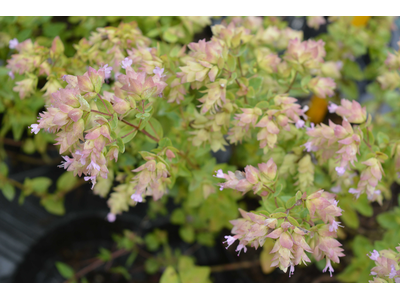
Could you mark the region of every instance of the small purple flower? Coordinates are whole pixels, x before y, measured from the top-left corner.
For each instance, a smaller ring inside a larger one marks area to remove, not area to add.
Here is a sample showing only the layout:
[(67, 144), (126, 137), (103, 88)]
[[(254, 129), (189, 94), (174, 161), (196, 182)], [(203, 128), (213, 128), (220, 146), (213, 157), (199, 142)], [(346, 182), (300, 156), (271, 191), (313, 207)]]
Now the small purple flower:
[(289, 271), (289, 278), (294, 274), (295, 268), (291, 263)]
[(340, 227), (345, 227), (338, 224), (342, 223), (340, 222), (333, 221), (331, 225), (329, 227), (329, 231), (331, 232), (335, 231), (336, 232), (339, 226)]
[(304, 127), (305, 123), (303, 120), (299, 119), (296, 123), (295, 125), (297, 129), (298, 127), (298, 129)]
[(244, 249), (244, 253), (248, 252), (247, 251), (247, 249), (245, 245), (241, 244), (239, 244), (235, 251), (238, 252), (238, 257), (240, 254), (242, 249)]
[(330, 273), (330, 277), (332, 277), (332, 274), (334, 271), (333, 267), (332, 267), (330, 259), (326, 258), (326, 265), (324, 269), (321, 271), (324, 273), (328, 270)]
[(100, 166), (96, 163), (93, 161), (92, 160), (88, 166), (87, 165), (87, 170), (89, 170), (89, 171), (93, 169), (95, 169), (99, 171), (100, 171)]
[(160, 69), (159, 67), (155, 67), (155, 69), (153, 71), (154, 74), (158, 75), (159, 79), (160, 78), (166, 75), (162, 75), (164, 71), (164, 68)]
[(110, 213), (107, 214), (107, 218), (108, 222), (111, 222), (109, 223), (115, 222), (116, 218), (116, 215), (110, 212)]
[(307, 127), (306, 130), (308, 131), (314, 129), (315, 125), (314, 123), (310, 123), (310, 127)]
[(15, 77), (12, 71), (9, 71), (8, 74), (10, 78), (14, 80), (15, 78)]
[(231, 246), (236, 240), (237, 239), (231, 236), (225, 236), (226, 241), (222, 242), (225, 243), (227, 243), (227, 245), (226, 249), (228, 249), (230, 245)]
[(221, 170), (223, 169), (219, 169), (219, 170), (215, 172), (218, 174), (212, 176), (219, 178), (223, 178), (221, 179), (225, 178), (224, 175), (223, 171)]
[(64, 75), (60, 78), (64, 81), (66, 81), (66, 76), (68, 75)]
[(62, 156), (62, 158), (66, 161), (64, 162), (63, 162), (57, 167), (67, 169), (69, 166), (74, 160), (74, 159), (67, 156)]
[(339, 106), (333, 103), (330, 103), (330, 105), (328, 107), (329, 112), (331, 113), (335, 113), (338, 107)]
[(312, 144), (312, 142), (308, 142), (303, 145), (303, 147), (304, 145), (307, 151), (308, 152), (312, 152), (312, 151), (314, 152), (318, 150), (318, 147)]
[(17, 39), (15, 38), (9, 41), (9, 48), (11, 49), (15, 49), (19, 43)]
[(342, 189), (340, 185), (333, 187), (331, 189), (332, 192), (338, 194), (336, 193), (340, 193)]
[(391, 266), (391, 271), (389, 275), (389, 278), (392, 279), (397, 275), (397, 270), (396, 272), (395, 266), (393, 263)]
[(28, 128), (31, 128), (31, 133), (33, 133), (37, 134), (40, 130), (41, 129), (37, 127), (40, 125), (36, 124), (32, 124), (31, 126), (28, 126)]
[(128, 57), (127, 57), (120, 63), (122, 64), (122, 68), (125, 69), (130, 66), (132, 65), (133, 61), (133, 60)]
[(109, 79), (111, 76), (112, 67), (108, 67), (108, 64), (106, 64), (101, 68), (100, 69), (100, 70), (103, 69), (105, 73), (105, 79)]
[(122, 73), (118, 72), (116, 72), (114, 76), (114, 79), (117, 80), (118, 80), (118, 76), (122, 75)]
[(342, 176), (345, 172), (347, 170), (343, 167), (336, 167), (335, 169), (337, 172), (338, 176)]
[(135, 201), (136, 202), (143, 202), (143, 198), (142, 198), (141, 194), (140, 194), (135, 193), (131, 195), (131, 199)]
[(92, 189), (91, 187), (92, 191), (96, 183), (96, 176), (86, 176), (85, 175), (84, 180), (87, 181), (91, 180), (92, 184)]
[(380, 256), (378, 251), (377, 250), (373, 250), (373, 252), (370, 252), (370, 256), (369, 257), (367, 253), (367, 255), (371, 260), (376, 261), (379, 257)]
[(219, 190), (222, 191), (224, 190), (222, 189), (224, 189), (222, 185), (221, 185)]
[(358, 199), (361, 193), (362, 192), (358, 190), (353, 188), (350, 188), (349, 191), (349, 193), (353, 194), (357, 197), (355, 198)]

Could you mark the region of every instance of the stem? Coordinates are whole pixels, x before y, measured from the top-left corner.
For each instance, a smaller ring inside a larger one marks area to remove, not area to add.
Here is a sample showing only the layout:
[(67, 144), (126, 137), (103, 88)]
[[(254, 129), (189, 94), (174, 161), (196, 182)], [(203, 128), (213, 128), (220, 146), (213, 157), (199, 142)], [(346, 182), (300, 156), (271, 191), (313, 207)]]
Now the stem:
[(253, 261), (246, 261), (229, 264), (228, 264), (213, 266), (210, 267), (211, 271), (211, 273), (221, 272), (239, 269), (247, 268), (251, 268), (255, 266), (259, 266), (260, 265), (260, 261), (259, 260), (255, 260)]
[[(239, 87), (240, 89), (241, 87), (241, 85), (237, 78), (235, 80)], [(248, 104), (248, 101), (246, 95), (244, 95), (245, 103)]]
[(372, 147), (371, 146), (365, 139), (364, 137), (363, 140), (370, 150), (372, 151)]
[(104, 115), (112, 117), (112, 115), (110, 114), (105, 113), (95, 110), (91, 110), (91, 112), (92, 112)]
[(144, 129), (140, 130), (139, 127), (124, 120), (122, 120), (120, 121), (138, 130), (149, 137), (150, 138), (157, 142), (159, 142), (159, 139), (153, 136), (145, 130)]
[(284, 92), (287, 93), (288, 93), (292, 87), (296, 79), (298, 72), (297, 70), (295, 74), (295, 75), (287, 90), (287, 91)]
[(275, 205), (278, 209), (279, 207), (277, 203), (277, 199), (278, 198), (274, 197), (274, 198)]

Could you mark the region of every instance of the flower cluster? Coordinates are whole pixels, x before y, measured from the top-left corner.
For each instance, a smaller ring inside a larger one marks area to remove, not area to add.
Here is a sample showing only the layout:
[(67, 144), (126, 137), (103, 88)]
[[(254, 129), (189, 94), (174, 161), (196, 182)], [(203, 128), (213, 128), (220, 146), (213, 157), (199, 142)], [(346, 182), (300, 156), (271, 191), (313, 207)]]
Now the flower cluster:
[(394, 248), (398, 251), (396, 252), (391, 249), (379, 251), (375, 250), (370, 254), (369, 258), (374, 261), (376, 266), (371, 269), (370, 275), (374, 276), (373, 280), (368, 282), (373, 283), (400, 283), (400, 246)]
[(359, 128), (354, 130), (350, 123), (343, 119), (342, 125), (338, 125), (329, 120), (329, 126), (323, 124), (315, 126), (313, 125), (309, 128), (307, 128), (307, 135), (310, 137), (308, 142), (304, 145), (309, 153), (312, 151), (317, 153), (317, 155), (321, 157), (323, 161), (327, 160), (335, 155), (339, 163), (339, 166), (335, 168), (339, 176), (343, 175), (351, 162), (354, 166), (354, 161), (357, 161), (357, 153), (359, 153), (359, 149), (362, 138), (362, 133)]
[(362, 108), (360, 104), (354, 100), (352, 102), (348, 100), (344, 99), (341, 100), (341, 105), (337, 105), (333, 103), (330, 104), (328, 108), (330, 113), (335, 113), (342, 117), (345, 121), (346, 120), (351, 123), (357, 123), (357, 124), (365, 122), (367, 118), (366, 107)]
[(226, 175), (222, 170), (218, 170), (215, 177), (227, 180), (226, 182), (220, 184), (220, 190), (227, 189), (233, 189), (243, 193), (244, 194), (251, 190), (256, 194), (259, 194), (263, 196), (267, 195), (271, 190), (268, 188), (275, 179), (277, 170), (277, 167), (272, 158), (266, 163), (258, 164), (258, 169), (250, 165), (245, 167), (245, 172), (237, 171), (234, 173), (230, 171)]
[(378, 183), (382, 178), (382, 174), (384, 174), (383, 169), (379, 160), (375, 158), (371, 158), (366, 161), (361, 163), (367, 166), (362, 172), (360, 177), (360, 181), (358, 182), (357, 189), (351, 188), (350, 187), (349, 192), (354, 194), (358, 199), (361, 193), (367, 193), (368, 200), (382, 202), (380, 197), (381, 191), (376, 189)]

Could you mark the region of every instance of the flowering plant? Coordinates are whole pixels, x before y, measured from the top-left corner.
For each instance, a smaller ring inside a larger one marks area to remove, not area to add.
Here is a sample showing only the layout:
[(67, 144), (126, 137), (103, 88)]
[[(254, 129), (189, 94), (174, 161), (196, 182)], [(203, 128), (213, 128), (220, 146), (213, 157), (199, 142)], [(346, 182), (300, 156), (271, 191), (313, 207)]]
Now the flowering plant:
[[(40, 152), (46, 161), (47, 142), (57, 145), (63, 161), (59, 166), (67, 172), (58, 179), (55, 192), (49, 192), (51, 179), (29, 178), (22, 184), (7, 180), (8, 167), (1, 163), (1, 190), (11, 201), (15, 194), (14, 185), (22, 189), (20, 200), (34, 192), (49, 212), (64, 214), (64, 194), (87, 181), (95, 194), (107, 199), (109, 210), (107, 220), (112, 223), (131, 208), (150, 201), (149, 215), (156, 218), (165, 212), (168, 199), (173, 197), (179, 206), (172, 211), (170, 222), (180, 226), (179, 233), (183, 241), (212, 247), (224, 227), (232, 231), (222, 242), (228, 248), (235, 244), (237, 254), (245, 255), (249, 248), (262, 248), (261, 264), (276, 267), (292, 277), (296, 266), (314, 262), (331, 277), (336, 267), (343, 271), (338, 277), (343, 281), (356, 281), (371, 244), (358, 252), (366, 253), (345, 269), (339, 265), (346, 253), (338, 239), (345, 239), (347, 234), (354, 236), (354, 248), (358, 239), (370, 240), (353, 231), (360, 227), (359, 215), (373, 219), (374, 208), (380, 209), (391, 196), (390, 187), (400, 179), (400, 141), (395, 128), (398, 121), (397, 111), (399, 52), (386, 54), (385, 40), (377, 41), (373, 38), (389, 32), (393, 19), (376, 17), (360, 25), (355, 17), (322, 18), (309, 16), (306, 23), (314, 29), (329, 22), (327, 33), (306, 40), (302, 31), (294, 30), (281, 18), (236, 17), (226, 19), (211, 27), (212, 37), (191, 42), (194, 33), (212, 22), (209, 17), (183, 17), (175, 19), (161, 18), (162, 29), (155, 29), (144, 20), (99, 28), (74, 46), (77, 52), (66, 56), (63, 40), (56, 36), (49, 47), (37, 41), (9, 39), (9, 47), (12, 54), (2, 72), (10, 87), (5, 87), (0, 108), (5, 112), (0, 135), (4, 137), (10, 129), (17, 140), (30, 128), (22, 145), (26, 153)], [(143, 242), (151, 252), (163, 246), (162, 254), (146, 263), (148, 273), (164, 270), (161, 282), (209, 281), (210, 268), (196, 266), (191, 258), (177, 252), (172, 254), (165, 231), (155, 230), (143, 240), (134, 233), (126, 231), (117, 241), (125, 253), (140, 253)], [(366, 73), (372, 82), (368, 87), (374, 98), (367, 102), (360, 102), (356, 82), (365, 75), (354, 60), (369, 49), (373, 62)], [(387, 230), (380, 244), (379, 249), (391, 247), (400, 241), (398, 220), (387, 226), (384, 214), (390, 214), (395, 221), (400, 217), (396, 209), (377, 216), (378, 223)], [(389, 263), (377, 259), (374, 251), (374, 260), (379, 264), (373, 274), (379, 276), (373, 281), (382, 281)], [(235, 149), (229, 163), (215, 160), (215, 153)], [(393, 260), (391, 274), (397, 270), (395, 254), (383, 251), (381, 257)], [(387, 118), (373, 112), (386, 103), (391, 107)], [(58, 265), (69, 280), (79, 279), (64, 265)], [(113, 259), (112, 254), (101, 257), (105, 261)], [(36, 122), (33, 116), (40, 109)], [(45, 82), (39, 91), (39, 81)], [(322, 122), (328, 111), (327, 122)]]

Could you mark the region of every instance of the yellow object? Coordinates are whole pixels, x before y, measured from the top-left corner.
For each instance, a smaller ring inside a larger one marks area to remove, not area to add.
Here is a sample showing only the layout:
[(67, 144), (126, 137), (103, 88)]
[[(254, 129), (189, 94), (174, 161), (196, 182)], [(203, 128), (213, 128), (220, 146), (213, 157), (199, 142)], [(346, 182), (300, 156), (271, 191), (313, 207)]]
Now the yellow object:
[(314, 95), (313, 95), (310, 101), (309, 108), (309, 109), (306, 113), (310, 121), (311, 122), (316, 124), (320, 123), (324, 120), (325, 116), (327, 113), (328, 102), (326, 99), (320, 98)]
[(365, 26), (368, 22), (368, 20), (372, 17), (370, 16), (354, 16), (352, 20), (351, 24), (355, 26)]

